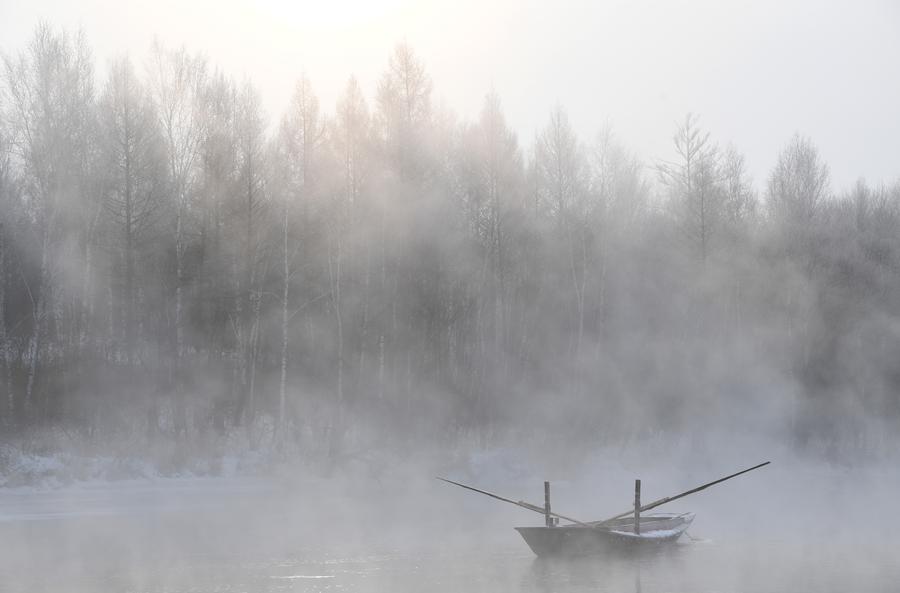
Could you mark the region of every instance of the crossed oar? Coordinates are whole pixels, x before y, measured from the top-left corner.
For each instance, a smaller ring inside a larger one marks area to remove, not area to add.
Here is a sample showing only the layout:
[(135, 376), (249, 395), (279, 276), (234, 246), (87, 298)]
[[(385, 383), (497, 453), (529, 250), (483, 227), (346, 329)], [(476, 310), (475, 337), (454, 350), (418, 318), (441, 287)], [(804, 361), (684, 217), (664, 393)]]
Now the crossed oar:
[[(505, 502), (542, 514), (547, 514), (584, 527), (599, 527), (617, 519), (622, 518), (635, 513), (635, 509), (631, 509), (604, 520), (592, 522), (584, 522), (558, 513), (545, 511), (544, 507), (521, 501), (517, 501), (483, 490), (441, 477), (436, 478), (440, 480), (493, 498)], [(771, 462), (767, 461), (754, 466), (672, 496), (659, 499), (640, 507), (639, 511), (642, 513), (667, 503), (684, 497), (769, 464)]]

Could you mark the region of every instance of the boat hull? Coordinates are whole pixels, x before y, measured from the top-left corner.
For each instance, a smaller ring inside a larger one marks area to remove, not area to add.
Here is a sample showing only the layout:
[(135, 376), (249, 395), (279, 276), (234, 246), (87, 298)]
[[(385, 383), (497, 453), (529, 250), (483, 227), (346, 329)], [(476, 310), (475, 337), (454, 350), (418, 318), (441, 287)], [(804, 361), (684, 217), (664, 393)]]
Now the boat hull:
[(694, 518), (693, 512), (681, 514), (654, 514), (641, 517), (641, 534), (635, 534), (633, 518), (624, 519), (603, 527), (598, 526), (592, 527), (577, 525), (546, 527), (515, 527), (537, 556), (595, 555), (617, 550), (626, 550), (643, 547), (651, 547), (675, 542), (687, 530)]

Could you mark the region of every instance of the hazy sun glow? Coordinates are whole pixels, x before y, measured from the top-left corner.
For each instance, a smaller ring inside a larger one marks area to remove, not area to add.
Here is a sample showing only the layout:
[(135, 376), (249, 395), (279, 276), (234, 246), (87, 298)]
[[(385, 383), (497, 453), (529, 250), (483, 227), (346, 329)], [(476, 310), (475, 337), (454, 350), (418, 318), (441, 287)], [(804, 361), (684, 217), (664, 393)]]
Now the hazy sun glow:
[[(127, 50), (139, 63), (154, 38), (201, 52), (230, 74), (251, 80), (259, 87), (270, 118), (279, 118), (301, 71), (309, 76), (324, 106), (330, 109), (349, 76), (356, 75), (370, 100), (391, 49), (401, 40), (410, 44), (424, 61), (434, 81), (437, 100), (465, 118), (478, 114), (484, 94), (493, 87), (501, 97), (507, 118), (524, 140), (542, 127), (552, 106), (562, 103), (579, 129), (599, 131), (608, 121), (647, 159), (670, 155), (670, 132), (687, 111), (698, 113), (714, 136), (732, 141), (746, 152), (749, 167), (757, 179), (763, 179), (772, 165), (771, 156), (793, 131), (812, 133), (832, 166), (834, 181), (846, 188), (861, 174), (871, 181), (887, 180), (893, 175), (900, 125), (895, 106), (900, 102), (900, 79), (883, 76), (900, 68), (900, 13), (894, 0), (867, 0), (852, 8), (813, 0), (745, 2), (637, 0), (575, 1), (554, 4), (523, 0), (437, 2), (344, 0), (318, 1), (159, 0), (112, 3), (102, 0), (34, 0), (27, 2), (0, 2), (0, 50), (22, 47), (38, 18), (64, 27), (83, 27), (101, 63)], [(843, 125), (850, 104), (855, 106), (854, 126)]]
[(254, 12), (266, 19), (270, 19), (274, 22), (302, 29), (316, 28), (343, 29), (357, 29), (377, 26), (380, 20), (398, 16), (399, 11), (412, 9), (416, 4), (400, 0), (388, 0), (377, 2), (362, 0), (339, 0), (323, 2), (280, 0), (261, 0), (246, 8), (247, 12)]

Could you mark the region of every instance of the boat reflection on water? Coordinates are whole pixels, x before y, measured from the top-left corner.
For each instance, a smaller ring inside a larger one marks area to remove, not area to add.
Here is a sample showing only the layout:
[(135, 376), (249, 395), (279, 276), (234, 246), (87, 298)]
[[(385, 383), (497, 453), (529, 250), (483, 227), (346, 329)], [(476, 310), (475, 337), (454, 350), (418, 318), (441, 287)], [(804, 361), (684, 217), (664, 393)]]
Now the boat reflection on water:
[(650, 592), (669, 590), (672, 585), (672, 577), (684, 571), (683, 561), (694, 546), (688, 542), (669, 546), (642, 547), (633, 549), (612, 548), (602, 556), (539, 556), (533, 559), (529, 570), (522, 580), (521, 589), (538, 593), (575, 592), (609, 593)]

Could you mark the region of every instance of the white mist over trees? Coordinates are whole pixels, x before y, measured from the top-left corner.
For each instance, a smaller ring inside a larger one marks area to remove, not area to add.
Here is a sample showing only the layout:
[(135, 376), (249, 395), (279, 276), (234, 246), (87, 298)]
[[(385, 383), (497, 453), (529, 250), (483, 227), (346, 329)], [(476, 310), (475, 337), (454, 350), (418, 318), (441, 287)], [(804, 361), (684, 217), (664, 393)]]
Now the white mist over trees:
[(883, 447), (900, 415), (897, 326), (900, 303), (900, 184), (872, 187), (862, 181), (846, 195), (833, 194), (827, 168), (810, 138), (790, 138), (758, 194), (737, 148), (719, 146), (693, 114), (675, 127), (673, 162), (642, 162), (610, 128), (581, 135), (558, 105), (531, 143), (523, 147), (504, 119), (501, 99), (489, 91), (476, 121), (462, 121), (434, 101), (432, 79), (412, 48), (401, 44), (388, 58), (371, 103), (352, 77), (332, 112), (319, 105), (312, 82), (301, 74), (285, 114), (265, 114), (252, 81), (233, 81), (202, 57), (155, 45), (145, 65), (120, 56), (109, 63), (99, 83), (85, 38), (40, 24), (26, 49), (4, 57), (0, 103), (0, 323), (2, 432), (10, 438), (39, 427), (79, 432), (87, 439), (123, 438), (141, 442), (171, 441), (183, 450), (224, 437), (336, 459), (369, 447), (476, 438), (485, 443), (537, 434), (601, 443), (685, 431), (712, 423), (765, 429), (801, 447), (846, 443), (866, 452)]

